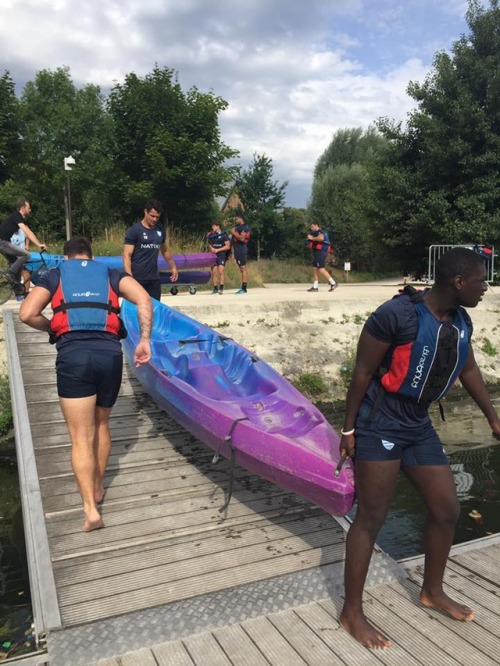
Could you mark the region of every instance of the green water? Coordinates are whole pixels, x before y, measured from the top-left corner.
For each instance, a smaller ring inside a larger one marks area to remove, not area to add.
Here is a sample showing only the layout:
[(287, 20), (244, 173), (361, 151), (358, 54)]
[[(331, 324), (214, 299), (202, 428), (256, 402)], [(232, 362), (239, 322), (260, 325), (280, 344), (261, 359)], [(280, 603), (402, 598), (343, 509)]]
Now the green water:
[(29, 578), (28, 578), (19, 486), (13, 442), (2, 443), (0, 450), (0, 662), (7, 658), (30, 652), (34, 649), (34, 643), (31, 626), (32, 622), (32, 612), (30, 598)]
[[(487, 421), (475, 404), (462, 390), (456, 390), (443, 401), (446, 421), (441, 420), (437, 406), (433, 407), (431, 413), (434, 425), (439, 433), (450, 459), (461, 507), (461, 514), (456, 528), (454, 543), (458, 544), (500, 532), (500, 443), (492, 437)], [(425, 519), (425, 511), (420, 499), (405, 477), (401, 474), (392, 508), (376, 542), (395, 560), (422, 554), (422, 532)], [(340, 429), (343, 420), (344, 404), (337, 404), (333, 407), (319, 406), (336, 428)], [(500, 387), (494, 387), (488, 391), (496, 408), (500, 414)], [(475, 520), (469, 514), (475, 510), (481, 517)]]

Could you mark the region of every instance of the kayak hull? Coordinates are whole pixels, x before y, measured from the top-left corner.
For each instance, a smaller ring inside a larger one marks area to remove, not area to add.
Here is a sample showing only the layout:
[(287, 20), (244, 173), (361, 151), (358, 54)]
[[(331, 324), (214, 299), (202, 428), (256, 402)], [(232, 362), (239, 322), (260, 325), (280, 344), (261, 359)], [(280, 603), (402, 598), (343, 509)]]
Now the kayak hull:
[(154, 301), (154, 327), (152, 337), (152, 360), (136, 369), (133, 363), (133, 352), (139, 336), (136, 307), (124, 300), (121, 316), (129, 334), (122, 344), (130, 366), (145, 389), (155, 401), (192, 434), (222, 456), (234, 459), (237, 464), (277, 485), (308, 499), (333, 515), (345, 515), (352, 507), (355, 497), (353, 468), (350, 460), (346, 461), (338, 477), (333, 476), (339, 460), (339, 437), (318, 409), (268, 364), (231, 339), (226, 339), (214, 330), (160, 302)]

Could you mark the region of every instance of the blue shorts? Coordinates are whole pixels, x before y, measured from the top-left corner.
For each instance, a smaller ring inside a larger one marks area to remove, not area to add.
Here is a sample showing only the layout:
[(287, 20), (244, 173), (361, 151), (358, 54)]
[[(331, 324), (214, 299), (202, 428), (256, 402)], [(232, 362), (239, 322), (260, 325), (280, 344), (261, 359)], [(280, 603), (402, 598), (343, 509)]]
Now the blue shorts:
[(356, 423), (355, 444), (355, 460), (382, 461), (400, 460), (403, 466), (428, 465), (449, 465), (449, 461), (439, 437), (430, 421), (424, 427), (412, 429), (403, 426), (383, 415), (376, 415), (372, 421), (365, 413), (369, 411), (363, 404)]
[(225, 252), (218, 252), (220, 253), (216, 253), (216, 266), (225, 266), (227, 259), (227, 253)]
[[(162, 285), (160, 280), (150, 281), (140, 281), (138, 280), (141, 285), (147, 292), (151, 297), (157, 300), (161, 300), (161, 289)], [(173, 286), (176, 283), (172, 283)]]
[(110, 408), (115, 404), (121, 384), (122, 376), (123, 358), (121, 353), (114, 353), (107, 351), (72, 350), (58, 356), (56, 362), (57, 388), (59, 397), (68, 398), (77, 398), (97, 396), (96, 405), (100, 407)]
[(319, 250), (317, 251), (313, 251), (313, 259), (312, 263), (313, 267), (318, 268), (325, 268), (326, 262), (327, 253), (323, 251)]
[(233, 247), (234, 258), (239, 266), (245, 266), (247, 263), (247, 259), (248, 249), (246, 244), (240, 243), (242, 244), (234, 244)]

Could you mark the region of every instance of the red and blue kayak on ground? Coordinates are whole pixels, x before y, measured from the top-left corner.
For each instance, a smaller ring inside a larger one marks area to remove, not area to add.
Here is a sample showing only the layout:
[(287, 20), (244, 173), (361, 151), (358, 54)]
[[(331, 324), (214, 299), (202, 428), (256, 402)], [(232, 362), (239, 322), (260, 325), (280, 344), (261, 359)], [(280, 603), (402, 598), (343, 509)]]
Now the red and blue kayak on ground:
[(136, 306), (124, 300), (120, 313), (129, 335), (122, 342), (130, 367), (151, 397), (186, 429), (216, 452), (269, 481), (310, 500), (333, 515), (342, 516), (350, 510), (355, 499), (354, 476), (351, 460), (347, 460), (337, 477), (335, 473), (339, 460), (339, 437), (320, 411), (271, 366), (242, 346), (205, 325), (158, 301), (154, 301), (154, 323), (151, 342), (152, 356), (150, 362), (136, 369), (133, 364), (133, 353), (139, 337), (139, 331)]

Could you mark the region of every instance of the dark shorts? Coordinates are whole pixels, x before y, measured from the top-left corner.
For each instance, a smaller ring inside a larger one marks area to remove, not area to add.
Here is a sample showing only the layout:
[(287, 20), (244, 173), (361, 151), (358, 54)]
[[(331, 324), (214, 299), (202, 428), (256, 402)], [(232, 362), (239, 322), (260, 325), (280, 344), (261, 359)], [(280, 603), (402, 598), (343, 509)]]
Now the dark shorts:
[(322, 251), (314, 251), (313, 254), (313, 259), (312, 263), (313, 267), (318, 268), (325, 268), (326, 262), (327, 253)]
[(56, 362), (57, 388), (59, 397), (68, 398), (77, 398), (97, 396), (96, 405), (100, 407), (110, 408), (115, 404), (121, 384), (122, 376), (123, 358), (121, 352), (115, 353), (109, 351), (85, 350), (74, 350), (58, 355)]
[(371, 421), (365, 413), (366, 407), (362, 406), (356, 423), (355, 444), (355, 455), (357, 460), (380, 461), (400, 460), (403, 466), (426, 465), (448, 465), (449, 461), (439, 437), (429, 420), (425, 426), (413, 429), (401, 426), (396, 422), (384, 416), (377, 416)]
[(246, 244), (234, 244), (233, 247), (234, 258), (239, 266), (245, 266), (247, 263), (247, 257), (248, 249)]
[(225, 266), (227, 259), (227, 253), (225, 252), (220, 252), (216, 254), (216, 266)]
[(142, 281), (138, 280), (138, 281), (151, 297), (157, 300), (161, 300), (161, 281)]

